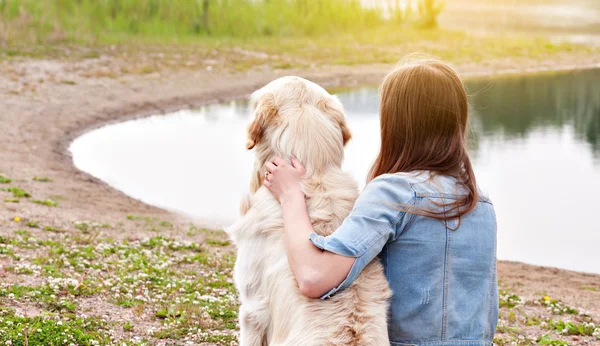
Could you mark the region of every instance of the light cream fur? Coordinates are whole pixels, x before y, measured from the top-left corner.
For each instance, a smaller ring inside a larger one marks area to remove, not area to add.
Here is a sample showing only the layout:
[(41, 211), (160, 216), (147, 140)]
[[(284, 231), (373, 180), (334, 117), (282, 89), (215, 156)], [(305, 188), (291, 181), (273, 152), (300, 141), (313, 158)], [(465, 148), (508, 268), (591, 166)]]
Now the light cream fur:
[(272, 82), (252, 95), (251, 100), (253, 118), (249, 130), (248, 148), (256, 150), (256, 159), (251, 182), (252, 195), (241, 203), (242, 218), (227, 230), (238, 250), (234, 276), (241, 300), (239, 318), (241, 330), (240, 346), (284, 345), (293, 346), (389, 345), (387, 326), (388, 302), (391, 294), (380, 263), (377, 259), (366, 267), (355, 282), (346, 289), (326, 300), (310, 299), (301, 294), (288, 263), (284, 245), (284, 230), (280, 205), (262, 184), (265, 161), (276, 155), (288, 159), (292, 154), (305, 165), (307, 173), (302, 187), (307, 199), (308, 212), (315, 231), (322, 235), (329, 235), (340, 225), (352, 208), (358, 193), (357, 185), (351, 176), (341, 170), (344, 146), (350, 137), (341, 103), (318, 85), (298, 77), (283, 77)]

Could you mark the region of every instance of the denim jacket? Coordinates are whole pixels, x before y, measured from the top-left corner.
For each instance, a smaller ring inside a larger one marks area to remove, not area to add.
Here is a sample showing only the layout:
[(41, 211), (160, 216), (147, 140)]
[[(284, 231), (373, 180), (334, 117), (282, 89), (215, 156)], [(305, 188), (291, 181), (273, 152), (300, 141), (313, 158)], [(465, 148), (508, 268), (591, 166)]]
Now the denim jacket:
[(498, 319), (498, 301), (496, 263), (496, 219), (493, 204), (486, 198), (481, 196), (474, 210), (461, 218), (460, 224), (455, 220), (445, 222), (435, 219), (404, 212), (402, 206), (422, 208), (430, 210), (441, 210), (440, 203), (447, 203), (465, 193), (451, 176), (432, 176), (427, 172), (412, 172), (383, 175), (371, 181), (360, 195), (351, 213), (332, 235), (325, 237), (312, 233), (309, 238), (316, 247), (342, 255), (357, 258), (347, 277), (341, 284), (322, 297), (323, 300), (352, 283), (367, 264), (379, 255), (385, 270), (385, 274), (393, 293), (388, 321), (389, 336), (392, 345), (442, 346), (491, 346)]

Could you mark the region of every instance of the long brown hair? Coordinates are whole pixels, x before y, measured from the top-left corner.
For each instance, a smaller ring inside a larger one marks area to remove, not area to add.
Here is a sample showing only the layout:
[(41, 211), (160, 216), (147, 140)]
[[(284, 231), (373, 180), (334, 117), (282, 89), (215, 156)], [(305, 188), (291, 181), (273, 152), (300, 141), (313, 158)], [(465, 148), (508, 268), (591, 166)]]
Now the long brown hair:
[(463, 186), (467, 192), (448, 203), (433, 203), (443, 208), (439, 211), (413, 208), (405, 206), (401, 208), (409, 212), (442, 220), (458, 219), (473, 210), (478, 203), (478, 192), (474, 172), (467, 151), (466, 136), (469, 110), (467, 93), (463, 83), (455, 71), (443, 62), (430, 58), (407, 57), (397, 68), (387, 75), (381, 87), (380, 123), (381, 129), (381, 146), (379, 154), (369, 173), (369, 181), (383, 174), (390, 173), (418, 171), (429, 171), (435, 175), (445, 175), (455, 177), (458, 184)]

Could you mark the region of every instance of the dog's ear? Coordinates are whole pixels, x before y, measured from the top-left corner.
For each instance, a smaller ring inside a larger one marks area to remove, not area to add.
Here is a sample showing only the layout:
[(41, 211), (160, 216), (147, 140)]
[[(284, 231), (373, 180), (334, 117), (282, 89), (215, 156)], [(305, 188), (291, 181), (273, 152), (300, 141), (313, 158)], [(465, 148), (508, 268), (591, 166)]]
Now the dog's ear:
[(345, 118), (340, 124), (341, 130), (342, 132), (343, 142), (344, 147), (347, 143), (352, 137), (352, 135), (346, 123)]
[(342, 135), (343, 145), (345, 146), (352, 137), (351, 133), (347, 125), (346, 120), (345, 113), (343, 107), (340, 102), (335, 99), (336, 103), (330, 100), (323, 100), (318, 102), (318, 107), (323, 113), (331, 115), (337, 122), (340, 128)]
[(249, 125), (248, 132), (248, 137), (246, 145), (247, 149), (250, 150), (254, 148), (260, 141), (262, 141), (266, 130), (269, 124), (274, 122), (278, 113), (277, 108), (274, 103), (274, 99), (272, 95), (266, 95), (259, 99), (254, 110), (255, 114), (253, 122)]

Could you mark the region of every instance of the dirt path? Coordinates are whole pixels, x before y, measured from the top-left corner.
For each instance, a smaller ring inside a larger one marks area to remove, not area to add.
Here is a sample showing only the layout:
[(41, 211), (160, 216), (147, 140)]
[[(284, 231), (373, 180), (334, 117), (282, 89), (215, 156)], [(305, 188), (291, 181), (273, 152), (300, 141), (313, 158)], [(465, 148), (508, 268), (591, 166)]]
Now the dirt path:
[[(50, 199), (59, 202), (58, 208), (28, 202), (14, 203), (4, 202), (0, 212), (0, 235), (13, 234), (15, 217), (34, 220), (61, 228), (71, 228), (76, 220), (96, 220), (112, 224), (122, 224), (128, 215), (142, 215), (159, 218), (180, 225), (189, 224), (189, 220), (130, 198), (75, 168), (67, 148), (71, 141), (84, 132), (107, 123), (242, 97), (277, 77), (292, 74), (302, 76), (328, 87), (377, 84), (390, 67), (386, 65), (325, 67), (309, 70), (276, 70), (266, 69), (235, 73), (204, 69), (174, 72), (164, 71), (143, 75), (123, 75), (119, 77), (89, 77), (89, 72), (102, 66), (103, 59), (91, 59), (80, 61), (27, 59), (4, 61), (0, 66), (0, 173), (13, 179), (13, 183), (32, 194), (34, 198), (42, 200)], [(498, 265), (502, 286), (521, 297), (523, 309), (538, 309), (535, 302), (547, 296), (586, 311), (596, 322), (600, 320), (600, 275), (591, 275), (514, 263), (502, 262)], [(579, 66), (600, 66), (600, 56), (592, 58), (575, 58), (567, 55), (550, 61), (506, 60), (457, 66), (463, 76), (483, 75), (554, 69), (570, 69)], [(102, 230), (105, 234), (115, 239), (141, 237), (149, 232), (134, 225), (125, 224), (114, 230)], [(600, 340), (576, 335), (563, 340), (584, 344), (600, 344)], [(517, 324), (523, 326), (522, 333), (528, 338), (527, 321), (517, 320)], [(3, 276), (8, 282), (20, 280), (17, 276), (11, 274)], [(48, 177), (51, 183), (35, 181), (33, 177)]]

